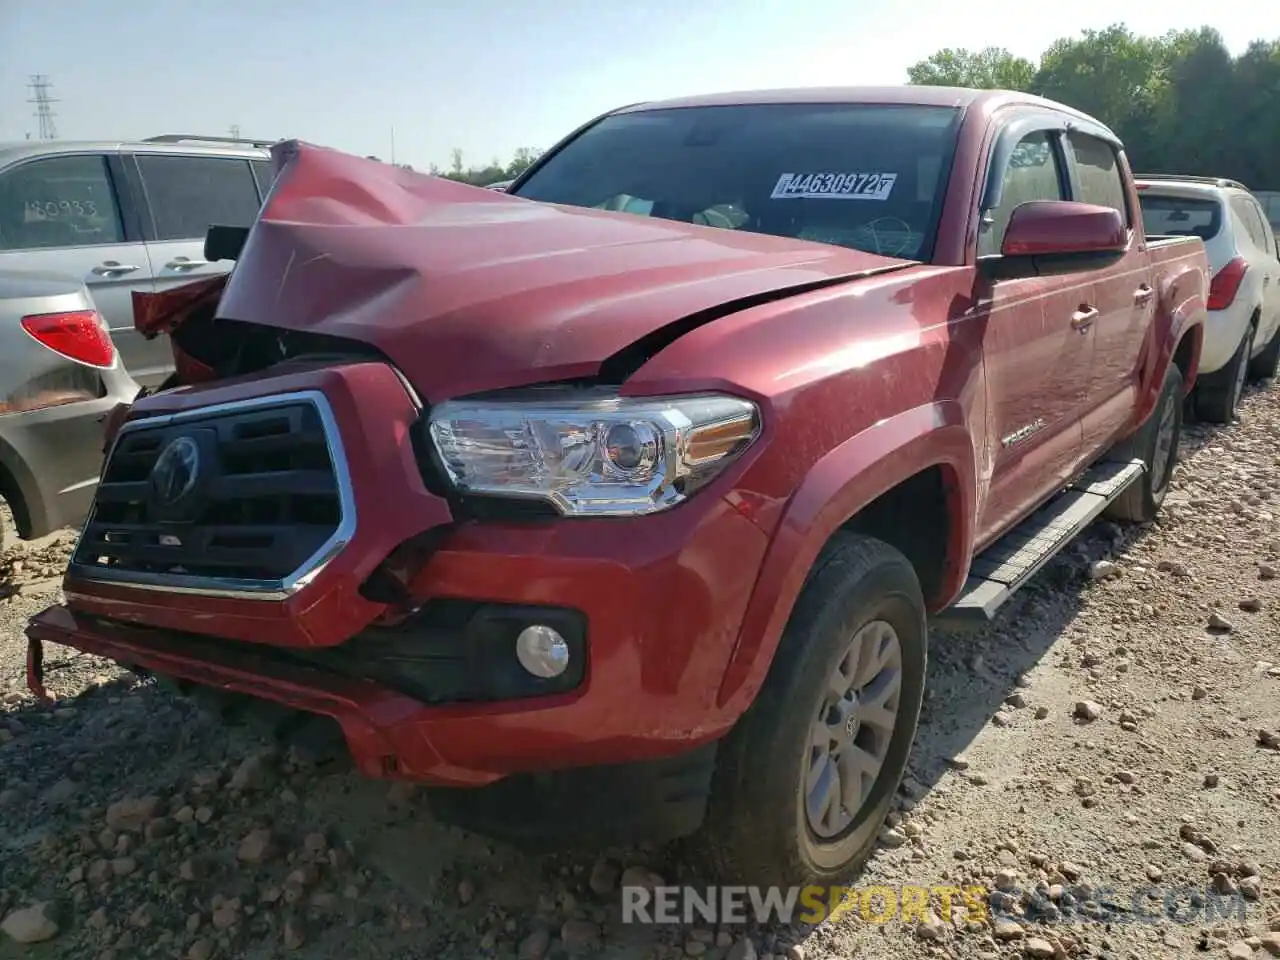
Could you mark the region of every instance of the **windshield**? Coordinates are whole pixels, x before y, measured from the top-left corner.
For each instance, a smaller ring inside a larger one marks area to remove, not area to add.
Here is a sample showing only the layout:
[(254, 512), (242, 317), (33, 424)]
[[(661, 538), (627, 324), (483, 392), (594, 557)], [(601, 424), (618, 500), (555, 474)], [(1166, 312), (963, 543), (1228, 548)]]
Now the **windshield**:
[(840, 245), (888, 256), (922, 260), (930, 258), (961, 117), (958, 108), (914, 105), (768, 104), (657, 109), (609, 116), (587, 129), (556, 153), (513, 192), (527, 199), (636, 214)]
[(1221, 205), (1215, 199), (1185, 197), (1166, 194), (1155, 194), (1145, 187), (1139, 195), (1145, 233), (1150, 236), (1197, 236), (1206, 241), (1210, 240), (1218, 234), (1222, 220)]

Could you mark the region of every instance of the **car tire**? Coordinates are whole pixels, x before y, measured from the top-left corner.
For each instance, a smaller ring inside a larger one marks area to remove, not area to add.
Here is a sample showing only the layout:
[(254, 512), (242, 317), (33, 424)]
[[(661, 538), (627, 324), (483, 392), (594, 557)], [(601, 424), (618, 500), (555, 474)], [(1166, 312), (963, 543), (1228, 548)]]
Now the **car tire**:
[(1278, 325), (1266, 347), (1259, 355), (1250, 361), (1248, 369), (1248, 379), (1252, 382), (1257, 382), (1274, 379), (1280, 371), (1280, 325)]
[(1166, 496), (1178, 458), (1183, 423), (1184, 405), (1182, 396), (1183, 378), (1179, 367), (1170, 363), (1160, 395), (1148, 419), (1132, 437), (1114, 450), (1108, 459), (1125, 460), (1141, 459), (1145, 467), (1142, 477), (1130, 485), (1104, 512), (1107, 517), (1114, 520), (1142, 523), (1154, 520)]
[(1196, 411), (1199, 419), (1216, 424), (1228, 424), (1234, 421), (1246, 380), (1252, 346), (1257, 327), (1257, 317), (1253, 317), (1235, 353), (1223, 369), (1200, 379), (1196, 389)]
[[(704, 827), (694, 842), (704, 864), (721, 882), (784, 886), (833, 881), (854, 873), (872, 852), (906, 766), (917, 727), (925, 680), (927, 640), (926, 610), (918, 577), (907, 557), (884, 542), (862, 535), (836, 534), (815, 565), (785, 629), (769, 673), (757, 697), (721, 746)], [(860, 787), (857, 806), (818, 802), (821, 786), (855, 781)], [(838, 676), (855, 695), (836, 699), (830, 692)], [(866, 680), (860, 690), (874, 699), (858, 699), (853, 684)], [(872, 674), (876, 662), (885, 668)]]

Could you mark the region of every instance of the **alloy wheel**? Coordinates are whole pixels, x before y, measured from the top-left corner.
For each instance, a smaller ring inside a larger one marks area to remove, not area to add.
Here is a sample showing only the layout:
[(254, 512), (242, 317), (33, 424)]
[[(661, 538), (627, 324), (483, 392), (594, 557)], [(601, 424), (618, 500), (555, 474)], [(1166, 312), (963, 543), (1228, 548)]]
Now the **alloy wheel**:
[(1178, 399), (1172, 392), (1165, 401), (1160, 412), (1151, 466), (1153, 490), (1162, 491), (1169, 482), (1176, 438), (1176, 419)]
[(883, 768), (897, 719), (902, 679), (902, 646), (896, 630), (889, 623), (879, 619), (865, 625), (853, 635), (846, 651), (829, 676), (822, 699), (810, 727), (810, 742), (803, 783), (806, 818), (810, 829), (821, 841), (833, 841), (848, 829), (866, 801)]

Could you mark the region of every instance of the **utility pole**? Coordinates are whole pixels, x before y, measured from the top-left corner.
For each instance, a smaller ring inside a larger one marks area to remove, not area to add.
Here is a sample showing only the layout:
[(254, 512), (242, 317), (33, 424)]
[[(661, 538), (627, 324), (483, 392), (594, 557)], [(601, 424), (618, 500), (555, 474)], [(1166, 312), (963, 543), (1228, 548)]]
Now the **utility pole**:
[(55, 114), (51, 105), (59, 101), (50, 95), (52, 84), (47, 74), (35, 74), (30, 77), (29, 87), (33, 95), (28, 101), (36, 106), (35, 114), (38, 120), (39, 128), (39, 139), (43, 141), (55, 140), (58, 136), (54, 120)]
[(237, 124), (232, 124), (230, 128), (230, 135), (231, 139), (236, 140), (240, 139), (240, 126)]
[(390, 130), (391, 162), (393, 166), (396, 164), (395, 141), (395, 131), (393, 125)]

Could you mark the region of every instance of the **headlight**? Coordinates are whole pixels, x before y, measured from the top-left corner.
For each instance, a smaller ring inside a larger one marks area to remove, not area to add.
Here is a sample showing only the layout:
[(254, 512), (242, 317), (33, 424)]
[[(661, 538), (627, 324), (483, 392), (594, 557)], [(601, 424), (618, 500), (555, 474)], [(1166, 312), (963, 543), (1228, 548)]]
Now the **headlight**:
[(755, 439), (759, 429), (759, 413), (753, 402), (717, 394), (634, 400), (581, 391), (526, 391), (516, 399), (452, 401), (437, 406), (430, 414), (430, 435), (453, 486), (463, 493), (548, 500), (564, 515), (624, 516), (651, 513), (676, 505), (719, 473)]

